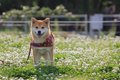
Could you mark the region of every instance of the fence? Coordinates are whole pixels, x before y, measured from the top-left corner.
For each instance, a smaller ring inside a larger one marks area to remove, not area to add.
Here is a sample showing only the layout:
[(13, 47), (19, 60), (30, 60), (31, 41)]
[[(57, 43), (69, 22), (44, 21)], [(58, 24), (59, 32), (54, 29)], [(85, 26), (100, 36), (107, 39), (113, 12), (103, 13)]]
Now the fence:
[[(66, 16), (63, 15), (59, 16), (51, 16), (50, 18), (52, 19), (51, 24), (52, 28), (53, 27), (55, 26), (59, 28), (59, 31), (61, 27), (63, 29), (61, 30), (69, 31), (73, 31), (80, 32), (82, 34), (87, 34), (87, 23), (83, 23), (86, 21), (89, 21), (86, 19), (88, 19), (86, 14), (82, 15), (78, 15)], [(73, 19), (77, 18), (76, 19), (76, 20)]]
[[(51, 27), (54, 28), (57, 26), (58, 28), (62, 28), (66, 30), (67, 31), (69, 31), (69, 28), (73, 27), (72, 28), (70, 31), (72, 30), (73, 32), (73, 30), (77, 32), (80, 32), (82, 34), (87, 34), (88, 32), (89, 29), (89, 33), (90, 32), (94, 32), (90, 29), (94, 26), (95, 29), (97, 25), (98, 27), (97, 29), (99, 30), (98, 22), (99, 23), (103, 24), (106, 23), (114, 23), (118, 25), (116, 26), (120, 26), (119, 22), (120, 24), (119, 18), (120, 20), (120, 15), (117, 14), (113, 15), (102, 15), (102, 19), (100, 20), (91, 20), (87, 18), (89, 17), (85, 14), (86, 15), (81, 15), (65, 16), (64, 15), (58, 16), (50, 16), (51, 20)], [(27, 32), (29, 31), (30, 21), (4, 21), (0, 20), (0, 28), (1, 26), (14, 27), (12, 26), (18, 27), (22, 27), (26, 33)], [(111, 17), (115, 19), (116, 20), (110, 20), (104, 21), (103, 22), (104, 18), (108, 18)], [(91, 26), (89, 25), (89, 27), (88, 29), (88, 24), (92, 24), (95, 24)], [(100, 26), (103, 28), (103, 25)], [(94, 16), (93, 14), (92, 16)], [(75, 19), (77, 20), (74, 20)]]
[(0, 27), (10, 28), (15, 27), (19, 27), (23, 28), (24, 31), (27, 32), (29, 31), (30, 21), (0, 21)]

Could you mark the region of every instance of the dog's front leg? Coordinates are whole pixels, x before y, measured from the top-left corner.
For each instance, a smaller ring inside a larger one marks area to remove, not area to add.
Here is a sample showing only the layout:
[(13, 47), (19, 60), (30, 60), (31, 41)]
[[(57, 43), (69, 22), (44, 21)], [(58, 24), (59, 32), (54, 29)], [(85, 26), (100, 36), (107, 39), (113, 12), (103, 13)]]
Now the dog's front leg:
[(45, 59), (46, 63), (46, 65), (50, 65), (50, 53), (48, 52), (44, 54), (43, 58)]
[(34, 64), (35, 68), (37, 66), (39, 66), (40, 62), (40, 58), (41, 56), (38, 50), (37, 49), (33, 49), (33, 54)]
[(53, 51), (53, 47), (52, 47), (49, 55), (50, 55), (51, 66), (52, 65), (54, 64), (54, 60)]

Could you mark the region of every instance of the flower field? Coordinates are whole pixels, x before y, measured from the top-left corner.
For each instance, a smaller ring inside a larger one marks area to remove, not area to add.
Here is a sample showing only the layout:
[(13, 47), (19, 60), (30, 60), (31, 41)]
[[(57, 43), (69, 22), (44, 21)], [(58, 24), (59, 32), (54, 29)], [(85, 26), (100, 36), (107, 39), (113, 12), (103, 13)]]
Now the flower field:
[(28, 61), (26, 59), (28, 54), (29, 48), (30, 36), (29, 34), (25, 34), (21, 32), (14, 32), (4, 31), (6, 32), (1, 31), (0, 34), (0, 60), (4, 60), (4, 64), (1, 63), (0, 66), (0, 80), (36, 80), (36, 78), (39, 80), (120, 80), (120, 37), (114, 37), (103, 36), (102, 38), (98, 39), (91, 39), (91, 38), (76, 34), (71, 35), (66, 38), (66, 39), (62, 37), (58, 34), (56, 34), (56, 38), (55, 45), (54, 54), (55, 52), (54, 59), (55, 61), (54, 66), (46, 66), (44, 65), (44, 61), (42, 58), (43, 63), (41, 63), (41, 66), (37, 68), (34, 68), (33, 64), (32, 55)]

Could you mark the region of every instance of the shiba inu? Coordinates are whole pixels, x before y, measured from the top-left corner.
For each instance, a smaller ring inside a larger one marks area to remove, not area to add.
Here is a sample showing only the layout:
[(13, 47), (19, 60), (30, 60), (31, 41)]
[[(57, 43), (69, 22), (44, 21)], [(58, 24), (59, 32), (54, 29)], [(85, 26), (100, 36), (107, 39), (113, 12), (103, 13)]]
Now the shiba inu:
[(54, 37), (51, 31), (50, 26), (50, 20), (51, 19), (47, 18), (43, 20), (38, 20), (34, 18), (32, 18), (31, 21), (31, 32), (32, 40), (30, 44), (31, 46), (33, 55), (34, 63), (35, 66), (38, 66), (40, 62), (40, 58), (43, 57), (45, 60), (47, 64), (49, 64), (47, 63), (53, 64), (53, 59), (54, 61), (53, 57), (53, 53), (54, 41)]

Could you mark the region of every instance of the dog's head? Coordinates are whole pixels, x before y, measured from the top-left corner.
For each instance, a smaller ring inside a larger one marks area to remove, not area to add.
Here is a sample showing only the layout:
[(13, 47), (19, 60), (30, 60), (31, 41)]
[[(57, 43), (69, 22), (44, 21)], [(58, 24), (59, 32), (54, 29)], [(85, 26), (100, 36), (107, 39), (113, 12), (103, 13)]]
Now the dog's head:
[(50, 32), (50, 20), (51, 19), (47, 18), (43, 20), (38, 20), (34, 18), (31, 19), (31, 25), (32, 23), (31, 27), (32, 25), (31, 30), (33, 35), (37, 37), (43, 37), (49, 34)]

